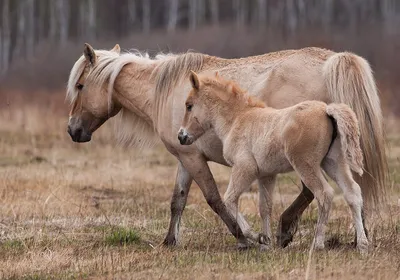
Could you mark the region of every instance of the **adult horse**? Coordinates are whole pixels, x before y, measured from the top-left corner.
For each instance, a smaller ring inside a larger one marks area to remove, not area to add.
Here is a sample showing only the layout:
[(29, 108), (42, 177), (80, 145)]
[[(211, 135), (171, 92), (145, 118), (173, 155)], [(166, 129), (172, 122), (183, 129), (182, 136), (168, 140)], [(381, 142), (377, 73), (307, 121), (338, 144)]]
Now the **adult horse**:
[[(191, 70), (198, 72), (217, 71), (224, 77), (236, 81), (271, 107), (283, 108), (308, 100), (318, 100), (328, 103), (346, 103), (353, 109), (360, 123), (361, 145), (364, 156), (365, 171), (363, 177), (354, 176), (362, 189), (363, 199), (366, 206), (372, 207), (380, 203), (384, 197), (387, 168), (382, 117), (379, 98), (371, 70), (367, 61), (352, 53), (338, 53), (318, 48), (309, 48), (276, 52), (263, 55), (237, 59), (227, 59), (196, 53), (188, 53), (177, 55), (160, 55), (152, 59), (146, 55), (127, 53), (121, 55), (118, 44), (111, 50), (95, 50), (89, 45), (85, 43), (84, 54), (77, 61), (71, 71), (68, 83), (67, 96), (72, 105), (68, 126), (68, 131), (74, 142), (86, 142), (91, 140), (91, 134), (107, 120), (119, 113), (119, 119), (124, 128), (119, 130), (125, 141), (147, 143), (160, 138), (165, 146), (179, 161), (175, 186), (171, 203), (171, 218), (168, 233), (164, 241), (165, 245), (173, 245), (177, 243), (180, 221), (186, 202), (192, 180), (196, 181), (211, 208), (218, 214), (241, 243), (246, 243), (242, 230), (238, 226), (235, 218), (231, 215), (222, 201), (215, 182), (206, 162), (211, 161), (227, 165), (222, 154), (222, 144), (212, 132), (207, 133), (193, 145), (181, 146), (176, 136), (184, 114), (184, 104), (190, 85), (187, 78)], [(285, 246), (291, 241), (301, 214), (315, 197), (303, 183), (303, 190), (293, 203), (281, 216), (277, 237), (281, 246)], [(258, 180), (261, 185), (276, 183)]]

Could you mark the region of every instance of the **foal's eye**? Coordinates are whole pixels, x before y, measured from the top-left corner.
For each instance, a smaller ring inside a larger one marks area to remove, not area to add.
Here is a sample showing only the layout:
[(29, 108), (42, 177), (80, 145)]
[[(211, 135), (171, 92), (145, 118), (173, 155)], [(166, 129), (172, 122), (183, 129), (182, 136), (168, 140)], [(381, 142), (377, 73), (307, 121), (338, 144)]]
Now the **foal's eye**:
[(192, 109), (193, 105), (189, 104), (187, 104), (186, 107), (187, 111), (189, 111), (189, 113)]
[(83, 85), (78, 83), (76, 86), (78, 90), (82, 90), (83, 89)]

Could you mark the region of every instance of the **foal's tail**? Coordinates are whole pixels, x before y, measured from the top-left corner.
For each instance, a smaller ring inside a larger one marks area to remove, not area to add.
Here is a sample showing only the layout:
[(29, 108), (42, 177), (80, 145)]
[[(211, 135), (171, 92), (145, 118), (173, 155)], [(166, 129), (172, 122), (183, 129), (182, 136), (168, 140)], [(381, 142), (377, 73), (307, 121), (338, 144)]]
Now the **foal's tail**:
[(326, 111), (327, 115), (333, 118), (336, 122), (338, 135), (340, 138), (341, 144), (341, 148), (346, 161), (349, 165), (352, 170), (361, 176), (362, 176), (363, 172), (363, 154), (360, 145), (360, 133), (358, 121), (355, 114), (348, 105), (344, 104), (337, 104), (333, 103), (328, 105)]
[(362, 177), (355, 174), (355, 178), (362, 190), (364, 204), (368, 209), (379, 207), (385, 200), (388, 175), (388, 169), (386, 153), (385, 136), (383, 124), (383, 120), (377, 88), (374, 79), (372, 71), (367, 61), (361, 57), (348, 52), (341, 52), (330, 56), (325, 63), (323, 68), (323, 72), (328, 90), (330, 102), (335, 103), (345, 103), (353, 110), (359, 122), (360, 142), (364, 158), (364, 174)]

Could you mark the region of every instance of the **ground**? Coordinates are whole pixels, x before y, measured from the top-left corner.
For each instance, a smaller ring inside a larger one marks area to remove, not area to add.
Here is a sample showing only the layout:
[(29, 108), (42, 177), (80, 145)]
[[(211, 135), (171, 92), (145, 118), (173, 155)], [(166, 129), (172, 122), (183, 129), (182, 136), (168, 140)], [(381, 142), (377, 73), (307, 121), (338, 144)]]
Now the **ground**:
[[(371, 249), (367, 256), (360, 256), (351, 245), (354, 233), (348, 208), (339, 192), (335, 198), (327, 235), (337, 242), (322, 252), (309, 252), (317, 216), (315, 202), (306, 210), (293, 243), (285, 249), (274, 247), (267, 252), (256, 249), (237, 251), (235, 241), (219, 218), (213, 213), (196, 185), (192, 186), (182, 222), (180, 244), (174, 249), (159, 246), (167, 232), (170, 213), (170, 200), (178, 162), (160, 145), (142, 150), (118, 146), (114, 140), (112, 123), (108, 123), (97, 132), (89, 144), (73, 144), (66, 132), (67, 106), (58, 100), (35, 102), (9, 101), (0, 110), (0, 277), (14, 279), (178, 279), (304, 279), (306, 275), (310, 279), (400, 279), (400, 134), (394, 120), (387, 121), (391, 177), (388, 206), (375, 221), (374, 227), (370, 231)], [(274, 200), (273, 229), (275, 233), (279, 216), (299, 192), (299, 181), (293, 173), (279, 177)], [(240, 199), (241, 209), (255, 229), (260, 229), (260, 222), (257, 209), (258, 197), (255, 187)], [(221, 192), (225, 191), (231, 169), (214, 164), (210, 164)]]

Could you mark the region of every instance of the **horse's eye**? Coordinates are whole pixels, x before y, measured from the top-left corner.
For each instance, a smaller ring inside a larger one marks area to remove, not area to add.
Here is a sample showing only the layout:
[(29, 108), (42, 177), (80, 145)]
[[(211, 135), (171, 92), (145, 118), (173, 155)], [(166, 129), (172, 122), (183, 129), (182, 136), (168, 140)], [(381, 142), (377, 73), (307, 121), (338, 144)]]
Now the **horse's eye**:
[(78, 90), (82, 90), (83, 89), (83, 85), (78, 83), (76, 86)]
[(186, 107), (187, 111), (189, 111), (189, 113), (192, 109), (193, 105), (189, 104), (187, 104)]

